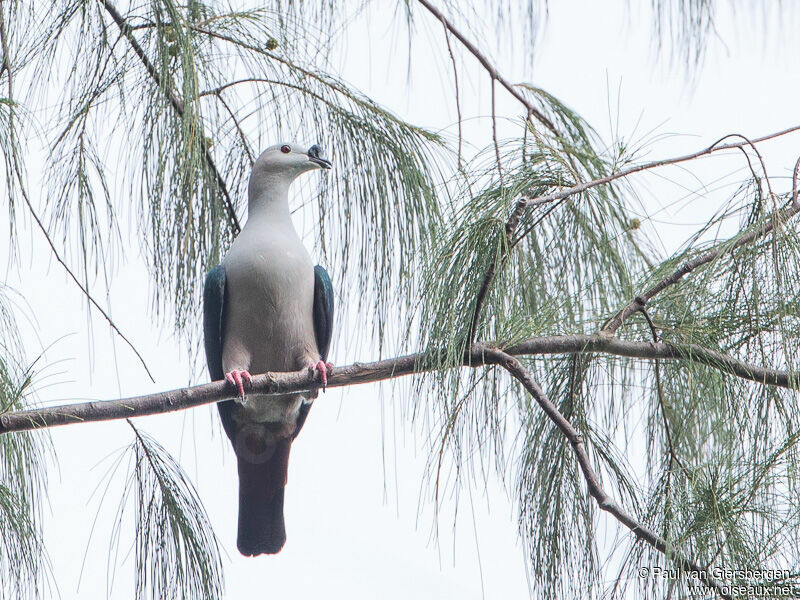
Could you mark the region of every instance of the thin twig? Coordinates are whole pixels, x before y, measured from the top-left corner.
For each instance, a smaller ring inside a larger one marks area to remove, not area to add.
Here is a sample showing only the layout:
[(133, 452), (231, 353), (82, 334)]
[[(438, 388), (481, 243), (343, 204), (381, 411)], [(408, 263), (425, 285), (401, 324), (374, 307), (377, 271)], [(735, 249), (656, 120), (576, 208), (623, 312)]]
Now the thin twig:
[(677, 564), (685, 571), (695, 573), (723, 598), (731, 598), (725, 591), (721, 583), (714, 578), (708, 570), (682, 555), (668, 544), (667, 540), (659, 536), (624, 510), (604, 489), (599, 476), (592, 466), (583, 437), (559, 411), (555, 404), (550, 401), (522, 364), (515, 357), (498, 350), (489, 349), (485, 352), (490, 356), (520, 382), (526, 390), (536, 401), (551, 421), (558, 427), (572, 447), (589, 492), (602, 510), (610, 514), (633, 533), (639, 539), (645, 542)]
[(559, 191), (533, 198), (529, 202), (536, 203), (543, 203), (557, 201), (568, 197), (631, 175), (644, 171), (665, 166), (677, 164), (726, 150), (738, 149), (745, 145), (756, 144), (800, 131), (800, 124), (755, 139), (721, 145), (714, 144), (696, 152), (676, 157), (658, 160), (635, 165), (596, 179), (581, 183)]
[(3, 12), (2, 11), (2, 6), (0, 6), (0, 48), (3, 52), (2, 63), (0, 63), (0, 76), (5, 70), (7, 73), (8, 79), (9, 99), (10, 101), (13, 97), (11, 61), (9, 54), (9, 48), (7, 38)]
[(463, 154), (462, 156), (463, 138), (463, 120), (460, 99), (460, 93), (457, 64), (450, 40), (450, 33), (447, 27), (446, 21), (442, 21), (446, 43), (452, 66), (454, 79), (455, 101), (457, 116), (458, 138), (457, 159), (460, 170), (462, 168)]
[[(667, 414), (661, 377), (660, 360), (654, 360), (654, 372), (655, 376), (657, 397), (667, 445), (668, 461), (665, 486), (663, 495), (664, 499), (664, 509), (665, 515), (664, 528), (664, 532), (667, 533), (668, 527), (668, 520), (667, 516), (671, 514), (671, 497), (672, 479), (674, 471), (674, 465), (678, 464), (683, 472), (687, 475), (690, 473), (679, 459), (675, 451), (674, 444)], [(646, 319), (652, 324), (649, 314), (643, 310)], [(655, 336), (655, 329), (653, 328), (654, 338)]]
[[(45, 238), (54, 257), (88, 301), (104, 318), (112, 329), (132, 350), (140, 362), (151, 381), (155, 384), (155, 380), (142, 356), (133, 344), (121, 331), (108, 314), (93, 297), (86, 286), (85, 287), (62, 258), (50, 236), (48, 231), (39, 217), (31, 202), (24, 184), (24, 179), (16, 155), (11, 161), (23, 200), (31, 216)], [(7, 73), (8, 99), (13, 101), (13, 79), (3, 12), (0, 9), (0, 42), (3, 52), (3, 61), (0, 67), (0, 74), (4, 69)], [(15, 131), (13, 125), (10, 129), (12, 140), (12, 146), (16, 146)], [(11, 115), (13, 119), (13, 106)]]
[[(159, 73), (133, 34), (132, 28), (110, 0), (101, 0), (103, 6), (123, 34), (142, 63), (153, 81), (164, 93), (175, 111), (182, 117), (185, 111), (184, 103), (176, 96), (174, 92), (163, 85), (163, 81)], [(235, 206), (231, 197), (226, 183), (217, 167), (204, 136), (201, 137), (199, 142), (203, 150), (204, 158), (212, 172), (219, 188), (222, 193), (228, 216), (234, 235), (238, 234), (241, 229), (236, 213)]]
[[(508, 355), (542, 355), (600, 353), (638, 359), (684, 360), (708, 366), (738, 377), (765, 385), (772, 385), (794, 390), (800, 388), (800, 374), (752, 365), (699, 345), (634, 342), (601, 335), (532, 337), (504, 348), (503, 352)], [(0, 414), (0, 433), (76, 423), (103, 421), (165, 413), (236, 398), (236, 390), (224, 381), (112, 401), (96, 401)], [(327, 388), (332, 388), (381, 381), (440, 368), (442, 351), (429, 351), (368, 363), (355, 363), (349, 366), (335, 368), (328, 378)], [(301, 392), (314, 389), (319, 385), (306, 369), (291, 373), (268, 373), (253, 376), (248, 392), (259, 396)], [(495, 348), (494, 344), (475, 343), (464, 356), (460, 366), (473, 368), (496, 363), (495, 355), (486, 352)]]
[(505, 226), (505, 241), (500, 250), (500, 256), (493, 259), (488, 268), (478, 292), (472, 319), (469, 331), (469, 341), (474, 342), (479, 321), (484, 303), (495, 274), (498, 264), (503, 265), (512, 248), (515, 244), (514, 239), (514, 235), (519, 222), (526, 207), (527, 199), (521, 197), (517, 202)]
[(713, 249), (688, 261), (669, 275), (638, 296), (604, 324), (601, 330), (604, 335), (614, 335), (628, 317), (639, 310), (639, 306), (645, 306), (652, 298), (665, 289), (675, 284), (685, 276), (699, 267), (709, 263), (724, 255), (740, 247), (758, 240), (775, 229), (776, 223), (784, 223), (800, 211), (800, 205), (792, 204), (786, 208), (773, 211), (766, 223), (745, 234), (725, 241), (719, 244)]
[[(155, 384), (155, 380), (142, 356), (130, 340), (121, 331), (108, 314), (93, 297), (87, 288), (80, 281), (61, 257), (45, 226), (34, 209), (29, 199), (25, 190), (21, 188), (22, 197), (32, 217), (45, 238), (55, 259), (64, 269), (70, 278), (75, 284), (90, 303), (103, 317), (120, 338), (129, 346), (136, 356), (150, 379)], [(20, 173), (15, 161), (15, 169), (18, 180), (20, 177)]]
[(205, 90), (199, 93), (197, 97), (203, 97), (209, 95), (217, 95), (228, 88), (234, 86), (244, 83), (268, 83), (273, 84), (277, 82), (271, 79), (252, 77), (240, 79), (227, 82), (219, 86)]
[[(673, 463), (675, 463), (688, 475), (689, 471), (679, 458), (675, 452), (673, 439), (666, 409), (666, 402), (664, 396), (659, 359), (654, 359), (654, 371), (656, 386), (657, 397), (666, 439), (669, 459), (667, 486), (667, 491), (666, 496), (668, 501), (670, 481)], [(654, 343), (660, 342), (658, 332), (652, 319), (644, 306), (639, 310), (646, 320), (651, 331)]]
[(500, 185), (502, 189), (504, 186), (504, 181), (500, 150), (498, 138), (497, 123), (495, 89), (495, 84), (496, 80), (492, 77), (491, 84), (491, 110), (492, 132), (492, 136), (496, 159)]
[(221, 92), (217, 92), (216, 96), (225, 109), (228, 113), (236, 128), (245, 151), (249, 160), (251, 169), (255, 161), (255, 158), (249, 146), (247, 139), (241, 126), (235, 114), (223, 97)]
[[(720, 138), (714, 145), (718, 144), (727, 139), (733, 137), (737, 137), (747, 142), (756, 155), (760, 163), (764, 178), (765, 179), (770, 196), (774, 203), (775, 197), (771, 184), (771, 181), (767, 172), (766, 164), (760, 152), (752, 141), (742, 134), (737, 133), (733, 133)], [(758, 180), (758, 178), (754, 171), (748, 155), (745, 149), (742, 147), (741, 149), (745, 156), (751, 171), (755, 179)]]
[(502, 76), (497, 69), (479, 49), (451, 22), (446, 18), (444, 14), (440, 11), (427, 0), (418, 0), (430, 13), (442, 23), (480, 63), (489, 74), (492, 79), (498, 82), (516, 99), (525, 107), (528, 117), (532, 115), (555, 135), (559, 135), (558, 130), (549, 118), (537, 108), (520, 92), (518, 88)]
[(792, 187), (791, 206), (797, 206), (797, 199), (799, 190), (798, 189), (798, 175), (800, 171), (800, 158), (797, 159), (793, 172), (792, 183)]

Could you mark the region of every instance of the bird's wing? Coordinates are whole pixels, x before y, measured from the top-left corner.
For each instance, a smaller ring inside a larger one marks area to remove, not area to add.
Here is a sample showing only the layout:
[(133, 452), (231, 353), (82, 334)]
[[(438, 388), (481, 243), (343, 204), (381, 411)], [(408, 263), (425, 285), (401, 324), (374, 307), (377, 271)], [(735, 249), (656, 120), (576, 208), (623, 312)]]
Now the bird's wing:
[[(223, 318), (226, 293), (226, 275), (223, 265), (217, 265), (209, 271), (205, 281), (203, 301), (204, 319), (204, 340), (208, 368), (212, 381), (224, 380), (224, 374), (222, 363), (222, 358), (224, 338), (224, 325)], [(233, 439), (233, 425), (231, 412), (234, 402), (230, 401), (218, 402), (218, 408), (223, 426), (229, 438)]]
[[(313, 323), (317, 347), (323, 361), (327, 361), (332, 336), (334, 303), (332, 283), (327, 271), (321, 266), (317, 265), (314, 269), (315, 278), (313, 310)], [(296, 426), (292, 439), (296, 438), (303, 426), (310, 410), (311, 404), (304, 402), (300, 408)]]
[(327, 360), (332, 335), (334, 306), (333, 291), (331, 280), (326, 270), (321, 266), (317, 265), (314, 269), (315, 277), (313, 312), (314, 330), (318, 349), (323, 361)]
[(226, 277), (224, 267), (217, 265), (208, 272), (205, 281), (203, 301), (204, 319), (204, 333), (205, 349), (208, 368), (212, 381), (216, 381), (224, 379), (222, 364), (223, 336), (223, 312), (225, 299)]

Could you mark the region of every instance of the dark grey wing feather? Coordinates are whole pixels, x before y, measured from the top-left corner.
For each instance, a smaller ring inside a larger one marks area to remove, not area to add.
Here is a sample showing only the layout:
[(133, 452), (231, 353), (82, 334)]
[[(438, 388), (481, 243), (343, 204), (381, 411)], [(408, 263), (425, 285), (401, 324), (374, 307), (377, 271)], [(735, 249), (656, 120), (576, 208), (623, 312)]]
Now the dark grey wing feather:
[[(333, 325), (333, 290), (331, 280), (326, 270), (321, 266), (317, 265), (314, 269), (315, 278), (313, 312), (314, 331), (318, 349), (323, 361), (327, 361), (331, 341)], [(311, 407), (311, 403), (303, 403), (300, 408), (296, 428), (292, 438), (296, 438), (304, 424)]]
[(204, 340), (208, 368), (212, 381), (216, 381), (224, 379), (222, 364), (223, 336), (223, 313), (225, 297), (226, 277), (224, 268), (220, 264), (211, 269), (207, 275), (205, 281), (203, 301), (204, 321)]
[(314, 267), (315, 278), (313, 316), (315, 335), (319, 352), (324, 362), (327, 360), (332, 336), (334, 307), (333, 290), (331, 280), (326, 270), (318, 265)]
[[(226, 295), (226, 276), (224, 267), (218, 265), (211, 269), (206, 277), (203, 298), (204, 322), (204, 339), (208, 370), (212, 381), (224, 380), (224, 374), (222, 363), (222, 358), (224, 335), (224, 310)], [(217, 404), (222, 423), (228, 437), (233, 439), (233, 424), (231, 412), (235, 401), (224, 401)]]

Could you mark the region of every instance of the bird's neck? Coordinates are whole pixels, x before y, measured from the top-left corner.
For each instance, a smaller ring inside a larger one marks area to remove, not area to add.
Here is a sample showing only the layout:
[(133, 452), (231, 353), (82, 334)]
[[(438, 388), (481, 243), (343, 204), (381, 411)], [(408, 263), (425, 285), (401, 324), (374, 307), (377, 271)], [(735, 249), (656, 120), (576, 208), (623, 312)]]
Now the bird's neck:
[(291, 222), (291, 218), (289, 209), (288, 192), (292, 181), (285, 178), (266, 179), (263, 185), (257, 187), (249, 186), (248, 220), (265, 221), (276, 223)]

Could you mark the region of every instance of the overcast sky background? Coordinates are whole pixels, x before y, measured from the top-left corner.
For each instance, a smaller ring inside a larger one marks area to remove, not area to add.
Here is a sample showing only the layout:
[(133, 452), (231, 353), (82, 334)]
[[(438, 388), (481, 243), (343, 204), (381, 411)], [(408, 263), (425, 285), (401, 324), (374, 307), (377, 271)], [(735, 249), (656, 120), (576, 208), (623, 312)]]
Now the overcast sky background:
[[(461, 495), (455, 529), (451, 502), (439, 520), (439, 544), (434, 541), (431, 503), (419, 501), (426, 457), (416, 434), (407, 428), (392, 401), (392, 386), (371, 386), (332, 390), (321, 396), (293, 450), (286, 498), (287, 546), (277, 557), (242, 558), (235, 549), (237, 488), (235, 460), (212, 407), (138, 420), (136, 424), (173, 452), (195, 483), (223, 547), (227, 597), (430, 598), (515, 598), (527, 595), (524, 559), (517, 539), (514, 508), (499, 483)], [(538, 42), (532, 66), (525, 59), (530, 52), (513, 52), (505, 44), (495, 53), (495, 40), (478, 40), (510, 81), (529, 81), (554, 94), (588, 120), (608, 142), (614, 133), (632, 141), (664, 136), (649, 149), (648, 158), (666, 157), (701, 149), (726, 133), (739, 132), (754, 137), (797, 124), (799, 40), (774, 29), (767, 38), (760, 18), (741, 15), (735, 25), (724, 2), (717, 28), (725, 43), (712, 43), (708, 59), (691, 87), (681, 69), (669, 69), (656, 53), (646, 1), (551, 0), (549, 20)], [(24, 326), (30, 358), (50, 344), (39, 380), (41, 401), (48, 404), (89, 398), (108, 399), (170, 389), (204, 381), (205, 376), (193, 378), (186, 352), (168, 332), (156, 328), (148, 312), (149, 283), (141, 258), (132, 250), (111, 281), (110, 307), (117, 325), (133, 340), (157, 378), (150, 384), (128, 348), (110, 335), (102, 319), (88, 318), (81, 296), (46, 251), (35, 230), (22, 242), (23, 267), (7, 279), (26, 299), (36, 323)], [(105, 475), (115, 456), (132, 438), (127, 424), (116, 422), (52, 429), (58, 464), (51, 471), (45, 534), (61, 598), (132, 597), (132, 559), (120, 552), (112, 590), (108, 591), (108, 546), (125, 470), (112, 479), (104, 503)], [(407, 38), (390, 2), (378, 2), (339, 41), (329, 59), (344, 79), (411, 122), (455, 135), (452, 75), (440, 24), (418, 9), (409, 70)], [(693, 169), (710, 192), (699, 196), (700, 182), (679, 167), (640, 177), (636, 184), (653, 219), (644, 226), (658, 233), (664, 249), (676, 249), (691, 229), (721, 203), (732, 188), (716, 189), (744, 179), (747, 167), (739, 157), (708, 158)], [(460, 65), (466, 142), (478, 148), (490, 141), (488, 77), (469, 56)], [(791, 169), (800, 151), (800, 135), (765, 144), (762, 149), (778, 192), (788, 189)], [(371, 348), (347, 345), (357, 320), (339, 320), (331, 355), (337, 365), (376, 358)], [(498, 112), (513, 117), (520, 115), (515, 102), (499, 90)], [(326, 140), (309, 140), (299, 131), (297, 141), (309, 144)], [(124, 526), (130, 532), (131, 511)]]

